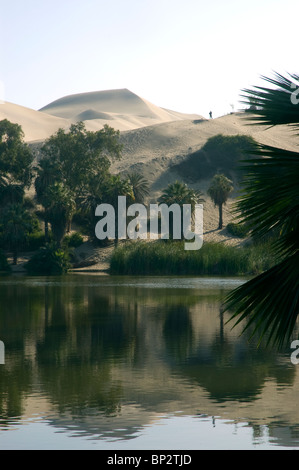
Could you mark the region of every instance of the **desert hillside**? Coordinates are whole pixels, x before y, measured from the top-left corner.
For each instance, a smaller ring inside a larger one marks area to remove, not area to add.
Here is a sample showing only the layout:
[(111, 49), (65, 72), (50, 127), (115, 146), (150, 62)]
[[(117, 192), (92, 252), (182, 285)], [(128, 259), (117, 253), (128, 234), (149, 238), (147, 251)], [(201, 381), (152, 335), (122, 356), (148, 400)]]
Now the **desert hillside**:
[[(188, 115), (160, 108), (126, 89), (70, 95), (57, 100), (37, 111), (6, 102), (0, 106), (0, 119), (8, 119), (21, 125), (25, 134), (25, 140), (33, 145), (41, 142), (51, 135), (60, 127), (68, 129), (71, 123), (84, 120), (87, 129), (96, 131), (107, 124), (121, 131), (121, 141), (123, 145), (122, 160), (112, 164), (112, 172), (125, 172), (129, 170), (136, 170), (144, 175), (150, 183), (151, 191), (150, 200), (155, 201), (167, 185), (177, 179), (182, 180), (206, 193), (211, 178), (203, 178), (199, 181), (189, 180), (179, 172), (180, 164), (202, 147), (210, 137), (220, 134), (225, 135), (247, 135), (262, 143), (297, 151), (297, 140), (291, 128), (284, 126), (269, 127), (249, 125), (247, 113), (232, 113), (216, 119), (205, 119), (199, 115)], [(204, 227), (207, 239), (228, 240), (233, 242), (224, 229), (221, 233), (217, 232), (217, 210), (207, 196), (204, 208)], [(224, 217), (225, 224), (232, 219), (231, 207), (233, 200), (232, 198), (225, 208)]]
[(21, 125), (25, 135), (25, 142), (43, 141), (58, 130), (58, 128), (68, 129), (71, 123), (69, 120), (57, 117), (15, 104), (7, 102), (0, 104), (0, 120), (6, 119), (14, 123)]

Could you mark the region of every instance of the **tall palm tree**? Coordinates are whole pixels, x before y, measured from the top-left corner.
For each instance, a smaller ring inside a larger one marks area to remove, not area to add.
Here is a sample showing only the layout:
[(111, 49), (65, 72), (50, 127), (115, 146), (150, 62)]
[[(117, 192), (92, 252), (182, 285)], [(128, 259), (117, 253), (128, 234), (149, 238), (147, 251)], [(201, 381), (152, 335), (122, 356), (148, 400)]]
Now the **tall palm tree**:
[(74, 213), (75, 209), (75, 202), (74, 197), (72, 192), (61, 183), (56, 183), (49, 187), (46, 192), (44, 198), (44, 203), (48, 221), (51, 223), (52, 232), (56, 242), (60, 247), (63, 237), (64, 237), (69, 223)]
[(218, 206), (219, 210), (219, 220), (218, 229), (222, 229), (223, 225), (223, 205), (226, 204), (229, 195), (233, 190), (233, 185), (231, 180), (230, 180), (222, 174), (218, 174), (213, 177), (210, 186), (208, 190), (208, 194), (211, 198), (216, 206)]
[(170, 183), (163, 191), (161, 196), (159, 199), (160, 201), (169, 205), (175, 203), (182, 206), (184, 204), (191, 204), (193, 210), (196, 204), (203, 202), (202, 194), (201, 191), (189, 187), (185, 184), (177, 180), (173, 183)]
[(145, 198), (149, 195), (149, 185), (147, 180), (142, 175), (135, 171), (134, 171), (127, 173), (127, 178), (132, 188), (133, 193), (134, 197), (134, 202), (139, 203), (144, 203)]
[[(173, 183), (170, 183), (163, 191), (158, 201), (164, 203), (169, 206), (173, 204), (177, 204), (182, 207), (184, 205), (191, 205), (191, 213), (193, 219), (194, 213), (195, 205), (200, 204), (204, 202), (203, 195), (204, 194), (200, 191), (189, 187), (185, 184), (177, 180)], [(183, 213), (181, 213), (181, 227), (182, 233), (183, 231)], [(172, 228), (173, 223), (169, 224)], [(181, 234), (183, 239), (183, 233), (182, 234)]]
[[(107, 202), (114, 206), (116, 214), (118, 211), (118, 196), (125, 196), (127, 205), (131, 203), (135, 202), (135, 199), (132, 185), (130, 184), (129, 179), (123, 178), (119, 175), (111, 175), (108, 181), (108, 185), (105, 194), (105, 202)], [(118, 216), (116, 216), (116, 228), (115, 245), (119, 244), (118, 243)]]
[[(245, 172), (243, 193), (236, 205), (236, 210), (241, 212), (241, 220), (247, 224), (256, 238), (262, 238), (275, 229), (281, 234), (272, 247), (279, 258), (276, 265), (233, 291), (226, 298), (225, 309), (233, 311), (231, 319), (237, 324), (243, 321), (247, 321), (245, 329), (254, 324), (254, 334), (258, 333), (261, 339), (267, 335), (267, 342), (281, 347), (289, 341), (293, 333), (299, 310), (299, 165), (299, 153), (265, 145), (257, 144), (253, 153), (254, 157), (242, 164)], [(265, 81), (271, 83), (271, 87), (256, 87), (252, 90), (244, 90), (243, 97), (255, 105), (256, 109), (250, 118), (253, 124), (262, 123), (272, 126), (289, 123), (297, 132), (299, 128), (299, 106), (294, 98), (294, 91), (298, 90), (299, 75), (283, 76), (275, 73), (274, 78), (263, 77)]]
[[(36, 198), (38, 203), (45, 206), (46, 202), (45, 196), (49, 187), (59, 180), (60, 173), (56, 162), (55, 162), (50, 158), (44, 158), (40, 160), (39, 165), (36, 169), (37, 176), (34, 183), (35, 184)], [(49, 222), (46, 210), (43, 214), (44, 222), (45, 238), (46, 242), (48, 240)]]
[(13, 254), (13, 264), (16, 265), (21, 248), (25, 245), (28, 235), (33, 231), (34, 227), (34, 223), (33, 218), (29, 211), (25, 210), (22, 204), (10, 204), (4, 211), (2, 215), (2, 220), (4, 228), (4, 240), (8, 245)]

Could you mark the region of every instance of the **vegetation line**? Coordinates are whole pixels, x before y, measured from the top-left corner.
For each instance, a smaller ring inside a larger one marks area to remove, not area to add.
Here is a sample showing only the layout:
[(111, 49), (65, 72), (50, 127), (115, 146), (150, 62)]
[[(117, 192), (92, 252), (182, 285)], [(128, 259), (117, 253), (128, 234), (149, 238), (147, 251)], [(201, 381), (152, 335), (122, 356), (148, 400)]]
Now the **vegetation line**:
[(269, 242), (265, 242), (257, 245), (253, 244), (245, 247), (238, 247), (230, 246), (219, 243), (205, 243), (200, 250), (191, 252), (184, 250), (184, 245), (182, 241), (174, 241), (172, 240), (166, 241), (159, 240), (150, 242), (139, 241), (135, 242), (128, 242), (123, 245), (116, 248), (112, 255), (110, 269), (110, 274), (145, 275), (251, 275), (258, 274), (272, 267), (277, 260), (269, 248)]

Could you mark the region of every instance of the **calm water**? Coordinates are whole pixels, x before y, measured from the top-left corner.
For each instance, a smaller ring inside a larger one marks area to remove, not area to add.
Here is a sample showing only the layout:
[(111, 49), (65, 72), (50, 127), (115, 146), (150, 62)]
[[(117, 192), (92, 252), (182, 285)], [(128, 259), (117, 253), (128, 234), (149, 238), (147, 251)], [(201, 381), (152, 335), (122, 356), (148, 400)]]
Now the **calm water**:
[(221, 313), (220, 300), (224, 294), (241, 283), (241, 279), (112, 277), (96, 275), (69, 275), (61, 278), (46, 278), (14, 276), (0, 278), (0, 338), (5, 344), (5, 364), (0, 366), (0, 449), (175, 449), (268, 449), (299, 448), (299, 411), (297, 406), (299, 389), (299, 367), (290, 362), (291, 349), (278, 353), (248, 342), (248, 337), (225, 324), (228, 316)]

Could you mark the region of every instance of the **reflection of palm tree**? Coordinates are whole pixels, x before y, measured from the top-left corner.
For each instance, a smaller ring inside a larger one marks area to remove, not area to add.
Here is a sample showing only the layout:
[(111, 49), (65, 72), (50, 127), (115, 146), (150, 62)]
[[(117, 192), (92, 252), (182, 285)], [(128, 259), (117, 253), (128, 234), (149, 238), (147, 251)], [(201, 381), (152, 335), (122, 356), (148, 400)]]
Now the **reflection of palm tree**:
[(193, 335), (192, 324), (189, 315), (189, 308), (186, 306), (181, 304), (177, 304), (170, 307), (167, 311), (163, 329), (163, 333), (166, 345), (171, 356), (171, 357), (180, 362), (185, 360), (189, 356), (192, 349), (193, 341)]
[[(295, 324), (299, 311), (299, 279), (298, 275), (299, 253), (299, 153), (287, 151), (283, 149), (262, 145), (256, 145), (254, 150), (249, 153), (256, 156), (245, 163), (244, 192), (236, 207), (241, 214), (241, 218), (252, 231), (253, 237), (261, 238), (276, 229), (280, 232), (279, 238), (273, 245), (275, 252), (280, 260), (275, 266), (236, 289), (227, 297), (226, 308), (235, 312), (232, 317), (238, 322), (248, 319), (248, 325), (256, 324), (255, 332), (259, 331), (262, 337), (267, 333), (268, 340), (280, 346), (289, 340), (294, 330)], [(299, 108), (292, 103), (292, 79), (299, 80), (298, 76), (294, 75), (287, 78), (277, 74), (274, 79), (264, 78), (277, 88), (258, 87), (254, 90), (245, 90), (245, 95), (258, 107), (251, 119), (268, 125), (291, 124), (298, 128), (299, 124)]]

